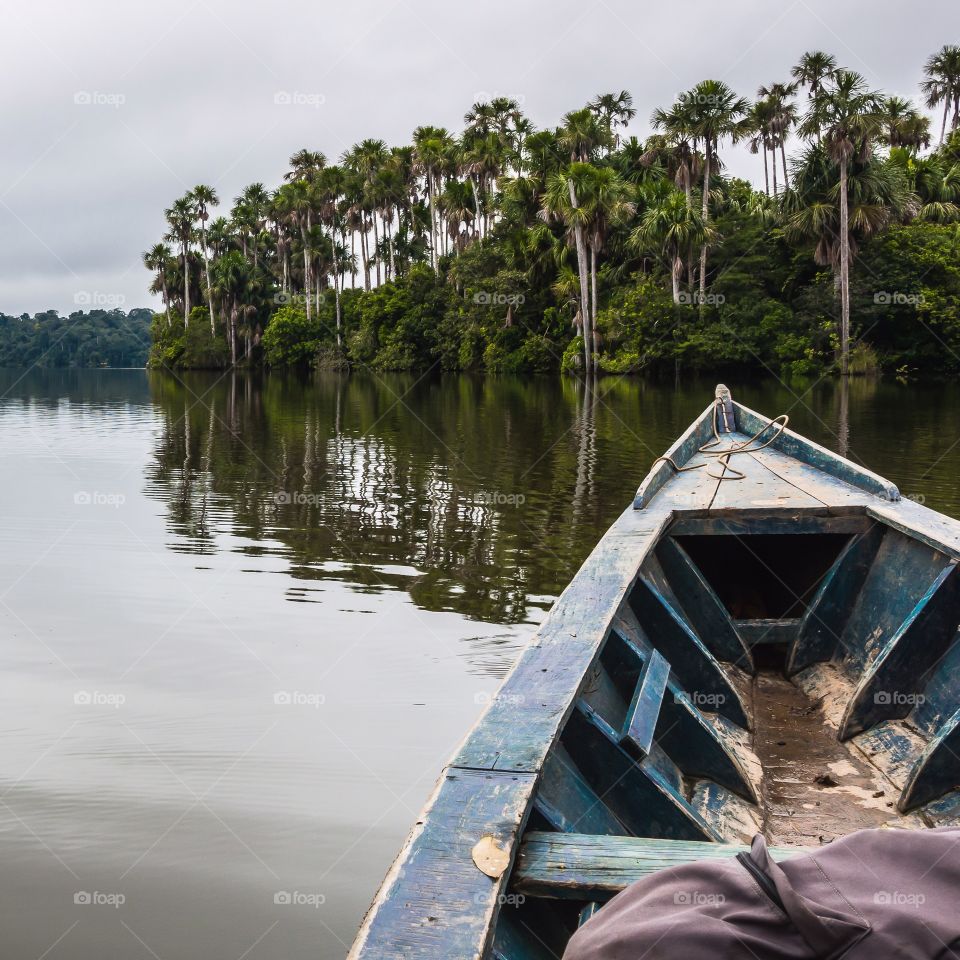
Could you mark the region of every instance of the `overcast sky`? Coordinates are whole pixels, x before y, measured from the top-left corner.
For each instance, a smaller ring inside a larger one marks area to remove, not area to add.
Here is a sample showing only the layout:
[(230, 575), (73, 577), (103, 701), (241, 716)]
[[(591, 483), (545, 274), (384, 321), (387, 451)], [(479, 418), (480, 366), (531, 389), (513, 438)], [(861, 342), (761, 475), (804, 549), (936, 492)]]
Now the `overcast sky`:
[[(915, 97), (924, 59), (945, 43), (957, 43), (956, 0), (911, 4), (889, 0), (744, 0), (646, 4), (633, 0), (487, 0), (483, 3), (415, 0), (289, 0), (267, 4), (238, 0), (166, 0), (162, 3), (55, 0), (29, 0), (6, 6), (0, 48), (3, 75), (0, 176), (0, 312), (71, 311), (81, 304), (150, 305), (140, 254), (164, 232), (163, 208), (198, 181), (215, 185), (226, 205), (249, 182), (279, 183), (289, 156), (301, 146), (320, 150), (333, 160), (357, 140), (373, 135), (393, 144), (408, 142), (415, 125), (429, 123), (460, 131), (463, 113), (475, 101), (497, 95), (514, 96), (537, 126), (549, 126), (599, 92), (628, 89), (639, 112), (630, 132), (647, 135), (651, 110), (706, 76), (722, 79), (747, 96), (760, 85), (783, 79), (803, 51), (824, 48), (885, 92)], [(726, 150), (730, 171), (762, 183), (762, 158)]]

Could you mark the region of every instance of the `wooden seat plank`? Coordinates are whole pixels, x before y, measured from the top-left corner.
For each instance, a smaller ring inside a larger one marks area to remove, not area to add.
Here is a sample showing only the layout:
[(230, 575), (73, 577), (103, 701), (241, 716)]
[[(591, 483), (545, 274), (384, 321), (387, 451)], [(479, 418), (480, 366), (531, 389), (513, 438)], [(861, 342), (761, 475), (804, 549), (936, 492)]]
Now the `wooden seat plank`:
[[(609, 899), (630, 884), (657, 871), (700, 860), (729, 858), (750, 849), (745, 845), (697, 841), (685, 841), (630, 837), (616, 837), (530, 832), (524, 838), (513, 877), (513, 889), (526, 895), (602, 902)], [(769, 850), (775, 860), (810, 852), (810, 848), (774, 847)]]

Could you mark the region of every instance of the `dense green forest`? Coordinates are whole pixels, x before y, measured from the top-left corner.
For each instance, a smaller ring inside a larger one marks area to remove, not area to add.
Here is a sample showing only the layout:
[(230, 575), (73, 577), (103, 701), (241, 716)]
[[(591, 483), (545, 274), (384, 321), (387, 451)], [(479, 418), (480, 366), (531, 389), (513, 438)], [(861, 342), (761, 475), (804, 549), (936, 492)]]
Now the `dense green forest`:
[(140, 308), (125, 312), (121, 309), (78, 311), (64, 317), (54, 310), (16, 317), (0, 314), (0, 367), (142, 367), (146, 365), (151, 345), (150, 331), (153, 314), (150, 309)]
[[(824, 52), (807, 52), (785, 77), (746, 99), (720, 81), (706, 79), (651, 116), (654, 132), (644, 143), (624, 133), (636, 113), (630, 93), (603, 94), (565, 115), (557, 129), (537, 130), (512, 99), (499, 98), (472, 106), (459, 136), (432, 125), (417, 127), (409, 145), (389, 147), (380, 139), (364, 139), (334, 163), (308, 148), (293, 155), (284, 183), (272, 190), (256, 182), (237, 195), (226, 217), (214, 215), (221, 201), (212, 187), (198, 185), (166, 210), (168, 234), (142, 257), (164, 306), (153, 318), (152, 365), (178, 367), (361, 365), (384, 370), (589, 371), (628, 372), (745, 366), (787, 374), (889, 371), (902, 378), (960, 374), (960, 46), (945, 46), (925, 63), (918, 95), (935, 113), (934, 125), (910, 100), (882, 94)], [(742, 144), (763, 160), (764, 189), (724, 174), (732, 145)]]

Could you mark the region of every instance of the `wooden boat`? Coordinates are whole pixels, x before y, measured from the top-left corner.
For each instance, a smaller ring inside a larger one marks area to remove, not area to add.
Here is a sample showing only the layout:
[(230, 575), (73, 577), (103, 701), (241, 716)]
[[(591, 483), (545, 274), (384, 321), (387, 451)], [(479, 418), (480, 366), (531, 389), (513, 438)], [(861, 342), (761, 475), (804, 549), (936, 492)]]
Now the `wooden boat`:
[(901, 497), (893, 484), (744, 407), (719, 386), (717, 398), (646, 476), (633, 503), (614, 523), (558, 600), (485, 714), (453, 757), (364, 920), (350, 957), (527, 960), (559, 958), (574, 929), (625, 885), (649, 872), (679, 862), (737, 852), (759, 830), (782, 855), (864, 827), (927, 828), (960, 823), (960, 583), (960, 523)]

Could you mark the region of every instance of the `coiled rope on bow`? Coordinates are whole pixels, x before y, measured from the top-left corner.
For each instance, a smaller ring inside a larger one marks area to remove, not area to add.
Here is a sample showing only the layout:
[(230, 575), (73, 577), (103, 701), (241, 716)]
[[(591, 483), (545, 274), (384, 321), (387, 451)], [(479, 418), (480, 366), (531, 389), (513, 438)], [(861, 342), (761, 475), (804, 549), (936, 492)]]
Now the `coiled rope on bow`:
[[(722, 467), (719, 474), (707, 471), (711, 478), (719, 480), (737, 480), (744, 479), (746, 475), (729, 464), (730, 458), (737, 454), (756, 452), (763, 449), (776, 441), (786, 428), (790, 417), (784, 413), (770, 421), (746, 441), (722, 450), (713, 450), (723, 441), (718, 429), (718, 411), (722, 406), (723, 400), (718, 397), (713, 406), (712, 425), (714, 438), (698, 448), (697, 453), (707, 457), (715, 457)], [(665, 455), (654, 461), (654, 466), (660, 461), (666, 462), (678, 473), (691, 471), (710, 465), (706, 462), (687, 466), (678, 466), (671, 457)], [(750, 446), (772, 427), (776, 427), (775, 432), (765, 441), (757, 446)]]

